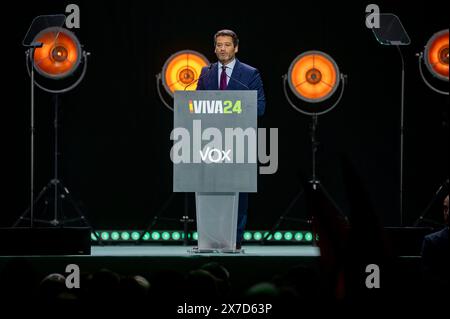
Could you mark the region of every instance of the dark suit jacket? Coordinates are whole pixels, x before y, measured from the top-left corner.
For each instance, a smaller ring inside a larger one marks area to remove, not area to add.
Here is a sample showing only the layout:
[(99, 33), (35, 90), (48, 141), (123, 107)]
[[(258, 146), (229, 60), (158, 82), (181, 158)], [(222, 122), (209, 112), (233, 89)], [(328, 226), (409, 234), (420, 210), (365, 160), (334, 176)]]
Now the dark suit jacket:
[[(263, 115), (265, 108), (265, 98), (262, 80), (258, 70), (255, 68), (243, 63), (242, 63), (237, 59), (229, 80), (226, 90), (257, 90), (257, 115), (259, 116)], [(218, 75), (218, 64), (217, 62), (208, 67), (204, 67), (201, 72), (197, 85), (197, 90), (219, 90)], [(248, 193), (239, 193), (239, 203), (238, 207), (239, 215), (246, 214), (248, 206)]]
[(428, 235), (424, 237), (422, 251), (422, 256), (425, 273), (429, 279), (439, 280), (439, 281), (448, 283), (450, 270), (449, 259), (450, 255), (449, 240), (449, 227), (446, 227), (441, 230)]
[[(236, 63), (234, 67), (228, 83), (227, 90), (257, 90), (257, 112), (258, 116), (264, 115), (265, 107), (265, 97), (261, 77), (257, 69), (243, 63), (236, 59)], [(207, 67), (203, 68), (197, 84), (197, 90), (219, 90), (218, 77), (218, 62), (212, 64), (211, 68)]]

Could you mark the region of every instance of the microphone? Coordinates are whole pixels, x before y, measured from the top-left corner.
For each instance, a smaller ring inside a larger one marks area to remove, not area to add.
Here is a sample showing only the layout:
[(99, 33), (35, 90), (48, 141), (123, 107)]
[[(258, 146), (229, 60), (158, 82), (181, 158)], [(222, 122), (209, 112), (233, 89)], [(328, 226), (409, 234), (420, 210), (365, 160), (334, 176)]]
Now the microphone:
[(201, 79), (206, 76), (210, 72), (212, 68), (212, 64), (209, 64), (207, 71), (202, 75), (198, 78), (187, 85), (184, 89), (185, 90), (191, 85), (194, 83), (198, 82)]
[[(230, 81), (233, 80), (237, 82), (243, 86), (247, 89), (250, 90), (250, 89), (247, 85), (242, 82), (238, 80), (233, 77), (232, 77), (226, 73), (226, 70), (225, 73), (230, 80)], [(226, 68), (228, 68), (227, 66)]]

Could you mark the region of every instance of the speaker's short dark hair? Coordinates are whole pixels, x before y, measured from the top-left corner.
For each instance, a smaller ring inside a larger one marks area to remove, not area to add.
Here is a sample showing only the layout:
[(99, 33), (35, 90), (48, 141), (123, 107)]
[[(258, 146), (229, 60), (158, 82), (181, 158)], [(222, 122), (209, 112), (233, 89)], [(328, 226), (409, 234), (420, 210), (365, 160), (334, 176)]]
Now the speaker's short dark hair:
[(224, 29), (217, 32), (214, 37), (214, 45), (216, 45), (216, 41), (217, 37), (222, 36), (228, 36), (232, 37), (233, 41), (233, 44), (235, 47), (238, 46), (239, 42), (239, 40), (235, 32), (231, 30), (225, 29)]

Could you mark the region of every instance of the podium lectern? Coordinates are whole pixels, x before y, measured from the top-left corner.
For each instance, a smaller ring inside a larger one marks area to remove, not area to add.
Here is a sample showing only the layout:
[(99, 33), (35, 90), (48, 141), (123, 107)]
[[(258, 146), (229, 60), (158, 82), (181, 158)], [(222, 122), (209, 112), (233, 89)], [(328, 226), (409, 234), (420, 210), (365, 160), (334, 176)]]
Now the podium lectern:
[(174, 128), (171, 134), (171, 138), (174, 142), (171, 152), (171, 157), (173, 164), (173, 192), (195, 192), (198, 241), (197, 252), (231, 252), (236, 251), (236, 238), (239, 192), (257, 192), (257, 91), (221, 91), (175, 91), (174, 98)]

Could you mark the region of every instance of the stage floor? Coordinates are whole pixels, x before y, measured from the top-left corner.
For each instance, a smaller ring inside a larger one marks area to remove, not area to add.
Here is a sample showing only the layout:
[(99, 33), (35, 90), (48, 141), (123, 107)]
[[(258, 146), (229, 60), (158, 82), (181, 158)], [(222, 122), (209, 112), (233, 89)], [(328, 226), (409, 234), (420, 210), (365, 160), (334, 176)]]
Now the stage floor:
[(220, 253), (216, 252), (212, 253), (195, 253), (191, 252), (194, 246), (144, 246), (92, 246), (91, 251), (91, 256), (102, 257), (148, 257), (152, 256), (157, 257), (194, 257), (203, 256), (238, 257), (242, 256), (251, 257), (314, 257), (320, 256), (318, 247), (308, 246), (284, 246), (280, 245), (274, 246), (260, 246), (254, 245), (243, 246), (243, 250), (239, 253)]

